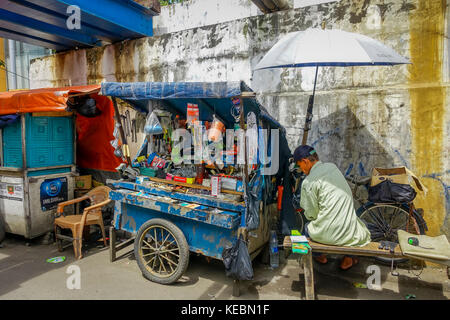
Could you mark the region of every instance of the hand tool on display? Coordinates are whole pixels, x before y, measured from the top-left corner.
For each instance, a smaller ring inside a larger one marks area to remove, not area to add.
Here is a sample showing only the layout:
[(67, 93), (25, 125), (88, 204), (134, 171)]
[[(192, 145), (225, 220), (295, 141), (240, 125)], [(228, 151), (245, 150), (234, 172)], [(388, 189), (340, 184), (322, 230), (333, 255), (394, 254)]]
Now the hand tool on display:
[(129, 110), (126, 110), (125, 113), (126, 121), (126, 125), (128, 133), (127, 137), (128, 136), (132, 135), (132, 133), (131, 118)]
[(396, 246), (398, 245), (397, 243), (389, 241), (381, 241), (379, 247), (378, 247), (379, 249), (388, 250), (390, 251), (390, 253), (394, 254)]
[(137, 141), (137, 134), (136, 119), (133, 119), (132, 122), (131, 126), (132, 130), (132, 141), (136, 143)]
[[(123, 127), (121, 121), (121, 119), (117, 104), (117, 101), (115, 97), (112, 98), (114, 109), (114, 115), (116, 119), (117, 126), (119, 129), (120, 134), (122, 142), (123, 145), (127, 145), (127, 141), (124, 132)], [(133, 164), (129, 155), (126, 155), (126, 160), (129, 165)]]

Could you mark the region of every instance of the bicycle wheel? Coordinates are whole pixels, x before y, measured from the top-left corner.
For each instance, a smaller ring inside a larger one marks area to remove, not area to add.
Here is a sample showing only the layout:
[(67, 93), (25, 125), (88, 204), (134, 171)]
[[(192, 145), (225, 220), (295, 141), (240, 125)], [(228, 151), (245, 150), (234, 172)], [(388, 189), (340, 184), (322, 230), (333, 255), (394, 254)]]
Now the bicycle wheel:
[[(405, 204), (374, 204), (372, 203), (364, 205), (357, 210), (357, 216), (365, 223), (371, 234), (371, 240), (374, 242), (379, 242), (383, 240), (390, 241), (398, 243), (398, 239), (397, 230), (404, 230), (416, 234), (424, 234), (426, 225), (416, 211), (413, 211), (411, 219), (409, 219), (409, 206)], [(395, 263), (402, 263), (409, 260), (402, 258), (393, 258), (395, 259), (377, 257), (376, 259), (381, 262), (391, 264), (393, 259)]]
[(296, 216), (297, 229), (302, 235), (304, 234), (304, 230), (305, 220), (306, 219), (303, 214), (304, 213), (295, 212)]

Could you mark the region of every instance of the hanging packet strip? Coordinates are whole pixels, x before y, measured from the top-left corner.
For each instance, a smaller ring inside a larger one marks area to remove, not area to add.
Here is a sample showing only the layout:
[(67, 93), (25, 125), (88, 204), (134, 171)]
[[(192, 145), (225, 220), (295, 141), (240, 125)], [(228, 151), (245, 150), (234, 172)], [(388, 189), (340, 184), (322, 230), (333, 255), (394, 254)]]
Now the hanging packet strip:
[(217, 196), (220, 194), (221, 190), (221, 178), (218, 176), (212, 176), (211, 179), (211, 196)]
[(189, 103), (187, 105), (187, 124), (193, 126), (196, 121), (199, 121), (199, 108), (197, 104), (193, 104)]

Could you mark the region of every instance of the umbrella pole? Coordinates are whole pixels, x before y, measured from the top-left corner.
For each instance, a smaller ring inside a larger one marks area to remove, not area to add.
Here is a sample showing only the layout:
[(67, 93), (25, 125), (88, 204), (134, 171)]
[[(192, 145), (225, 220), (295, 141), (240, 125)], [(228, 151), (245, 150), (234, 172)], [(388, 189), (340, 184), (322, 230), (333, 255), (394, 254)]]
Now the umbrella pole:
[(314, 84), (313, 93), (311, 97), (310, 95), (308, 106), (305, 122), (304, 131), (302, 142), (302, 145), (306, 145), (307, 140), (311, 125), (313, 114), (314, 97), (315, 97), (316, 86), (319, 66), (317, 64), (316, 68)]

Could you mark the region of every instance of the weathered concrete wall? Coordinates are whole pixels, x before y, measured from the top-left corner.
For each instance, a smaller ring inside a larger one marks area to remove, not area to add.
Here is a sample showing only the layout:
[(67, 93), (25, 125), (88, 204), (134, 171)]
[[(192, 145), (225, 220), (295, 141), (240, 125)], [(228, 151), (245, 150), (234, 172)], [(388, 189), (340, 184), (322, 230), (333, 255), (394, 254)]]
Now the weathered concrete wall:
[[(320, 26), (325, 23), (326, 27), (361, 33), (379, 40), (410, 59), (414, 63), (409, 66), (379, 67), (323, 68), (319, 72), (317, 96), (315, 103), (313, 128), (308, 142), (317, 148), (323, 160), (335, 162), (343, 172), (352, 171), (361, 174), (369, 174), (372, 168), (406, 165), (422, 178), (429, 190), (428, 195), (418, 195), (417, 206), (424, 208), (430, 236), (444, 232), (450, 238), (449, 153), (450, 145), (448, 99), (449, 70), (446, 38), (448, 34), (447, 5), (445, 1), (429, 0), (343, 0), (336, 2), (295, 9), (268, 15), (261, 15), (117, 44), (96, 49), (75, 51), (35, 60), (31, 68), (32, 87), (38, 87), (98, 83), (104, 80), (111, 81), (222, 81), (245, 80), (258, 94), (258, 98), (287, 129), (290, 146), (294, 148), (300, 142), (308, 98), (312, 89), (314, 71), (310, 68), (255, 71), (252, 76), (252, 69), (281, 36), (289, 32)], [(176, 12), (170, 18), (176, 19)]]

